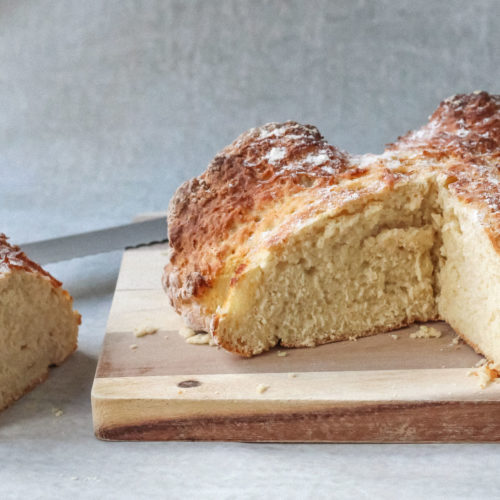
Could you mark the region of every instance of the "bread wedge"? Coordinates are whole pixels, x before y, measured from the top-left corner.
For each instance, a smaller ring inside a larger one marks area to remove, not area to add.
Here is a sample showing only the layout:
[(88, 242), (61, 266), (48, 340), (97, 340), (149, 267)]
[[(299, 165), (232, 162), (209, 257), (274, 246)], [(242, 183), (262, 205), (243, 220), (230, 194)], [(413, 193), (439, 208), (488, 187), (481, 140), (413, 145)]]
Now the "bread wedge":
[(77, 347), (77, 337), (80, 314), (72, 308), (73, 301), (71, 296), (61, 287), (61, 283), (28, 258), (18, 247), (9, 244), (5, 235), (0, 234), (0, 409), (3, 409), (47, 378), (50, 365), (60, 365)]

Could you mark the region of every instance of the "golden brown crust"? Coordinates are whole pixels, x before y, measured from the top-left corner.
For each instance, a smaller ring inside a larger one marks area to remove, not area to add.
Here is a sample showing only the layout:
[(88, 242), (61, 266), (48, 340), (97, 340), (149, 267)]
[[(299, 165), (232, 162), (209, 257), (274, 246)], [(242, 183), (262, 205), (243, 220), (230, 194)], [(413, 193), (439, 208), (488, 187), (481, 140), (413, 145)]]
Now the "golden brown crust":
[(29, 272), (38, 273), (48, 278), (54, 287), (60, 287), (62, 284), (46, 271), (37, 264), (29, 259), (18, 246), (10, 244), (5, 234), (0, 233), (0, 274), (12, 271), (13, 270), (23, 270)]
[(478, 213), (496, 249), (500, 251), (500, 97), (483, 91), (470, 94), (460, 94), (444, 100), (430, 118), (428, 124), (416, 131), (408, 133), (389, 146), (390, 151), (400, 152), (416, 150), (423, 157), (430, 161), (442, 162), (440, 168), (449, 178), (449, 188), (461, 201), (473, 204), (479, 209)]
[(215, 157), (205, 173), (181, 186), (170, 203), (168, 219), (169, 235), (172, 252), (163, 277), (163, 284), (172, 304), (195, 329), (213, 331), (217, 323), (216, 308), (225, 297), (228, 288), (237, 284), (240, 274), (245, 271), (252, 255), (262, 249), (277, 249), (299, 227), (315, 216), (327, 210), (337, 213), (362, 208), (363, 204), (411, 177), (425, 172), (442, 175), (451, 193), (463, 202), (474, 206), (495, 247), (500, 253), (500, 98), (483, 92), (456, 96), (443, 101), (426, 126), (415, 132), (410, 132), (389, 147), (383, 155), (350, 156), (327, 144), (315, 127), (289, 122), (282, 124), (273, 123), (247, 131)]
[[(247, 131), (217, 155), (202, 175), (185, 183), (178, 189), (170, 203), (168, 217), (169, 237), (172, 253), (164, 274), (164, 286), (174, 306), (180, 311), (183, 302), (198, 298), (209, 289), (236, 247), (244, 248), (248, 240), (258, 227), (266, 224), (262, 217), (267, 207), (274, 205), (286, 196), (333, 184), (348, 167), (347, 156), (332, 146), (328, 145), (315, 127), (291, 122), (280, 124), (273, 123)], [(198, 323), (195, 327), (204, 327)]]
[(431, 116), (428, 123), (416, 131), (411, 131), (399, 138), (397, 142), (388, 146), (388, 150), (415, 149), (421, 149), (427, 155), (432, 154), (439, 158), (445, 155), (449, 155), (461, 157), (476, 157), (483, 154), (498, 154), (500, 143), (500, 96), (481, 91), (470, 94), (462, 94), (453, 96), (441, 102), (439, 107)]
[[(62, 283), (56, 279), (49, 273), (36, 263), (29, 259), (23, 251), (18, 246), (10, 244), (6, 235), (0, 232), (0, 275), (3, 274), (14, 271), (23, 271), (40, 275), (48, 279), (53, 287), (58, 288), (62, 287)], [(73, 302), (73, 299), (69, 293), (65, 290), (61, 290), (68, 300)], [(75, 311), (78, 323), (81, 324), (81, 315)]]

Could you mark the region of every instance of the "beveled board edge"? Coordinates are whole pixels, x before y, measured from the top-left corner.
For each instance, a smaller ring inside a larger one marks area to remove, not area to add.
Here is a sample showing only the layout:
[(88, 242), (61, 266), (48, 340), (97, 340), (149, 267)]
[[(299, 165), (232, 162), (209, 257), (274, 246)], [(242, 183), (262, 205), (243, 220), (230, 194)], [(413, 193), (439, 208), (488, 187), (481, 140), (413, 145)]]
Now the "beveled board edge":
[[(260, 374), (176, 376), (96, 378), (91, 392), (95, 435), (105, 440), (205, 440), (273, 442), (500, 442), (500, 419), (496, 418), (500, 409), (500, 385), (494, 384), (486, 390), (480, 390), (475, 377), (468, 377), (465, 369), (429, 370), (406, 370), (350, 372), (314, 372), (299, 374), (295, 377), (282, 373)], [(259, 384), (269, 387), (262, 394), (257, 390)]]

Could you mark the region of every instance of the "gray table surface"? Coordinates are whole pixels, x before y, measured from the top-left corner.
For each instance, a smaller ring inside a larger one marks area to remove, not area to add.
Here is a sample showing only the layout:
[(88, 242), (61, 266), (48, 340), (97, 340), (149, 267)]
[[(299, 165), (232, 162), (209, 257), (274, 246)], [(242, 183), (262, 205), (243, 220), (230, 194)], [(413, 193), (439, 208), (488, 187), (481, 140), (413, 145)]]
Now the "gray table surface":
[[(499, 93), (500, 70), (499, 1), (493, 0), (439, 2), (416, 0), (277, 2), (207, 1), (52, 1), (16, 0), (0, 2), (0, 228), (17, 243), (124, 223), (140, 212), (164, 210), (177, 184), (201, 172), (214, 154), (243, 130), (267, 121), (294, 119), (316, 124), (332, 143), (354, 152), (381, 151), (385, 143), (423, 122), (442, 98), (454, 93), (482, 88)], [(73, 294), (83, 317), (78, 351), (44, 383), (0, 415), (0, 498), (9, 498), (378, 498), (500, 498), (499, 446), (492, 444), (436, 445), (342, 445), (190, 443), (107, 443), (96, 440), (92, 433), (90, 391), (120, 261), (120, 251), (47, 266)]]

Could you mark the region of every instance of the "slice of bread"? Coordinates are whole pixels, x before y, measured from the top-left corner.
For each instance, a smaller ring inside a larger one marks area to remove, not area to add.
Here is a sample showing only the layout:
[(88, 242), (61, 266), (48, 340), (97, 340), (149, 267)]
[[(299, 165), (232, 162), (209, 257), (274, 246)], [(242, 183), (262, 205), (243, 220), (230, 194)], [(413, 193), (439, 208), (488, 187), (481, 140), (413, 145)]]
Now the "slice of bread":
[(391, 330), (413, 322), (446, 319), (467, 342), (491, 360), (500, 362), (500, 97), (480, 92), (444, 100), (425, 126), (391, 144), (382, 155), (349, 156), (326, 143), (316, 128), (291, 122), (267, 125), (248, 131), (217, 155), (205, 173), (181, 186), (170, 203), (168, 220), (171, 254), (162, 282), (174, 307), (193, 329), (209, 331), (220, 346), (248, 357), (279, 345), (288, 346), (309, 346)]
[(5, 235), (0, 234), (0, 410), (19, 398), (46, 378), (51, 365), (59, 365), (76, 349), (78, 328), (80, 321), (80, 314), (72, 309), (73, 299), (52, 276), (31, 260), (17, 247), (9, 244)]

